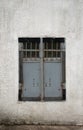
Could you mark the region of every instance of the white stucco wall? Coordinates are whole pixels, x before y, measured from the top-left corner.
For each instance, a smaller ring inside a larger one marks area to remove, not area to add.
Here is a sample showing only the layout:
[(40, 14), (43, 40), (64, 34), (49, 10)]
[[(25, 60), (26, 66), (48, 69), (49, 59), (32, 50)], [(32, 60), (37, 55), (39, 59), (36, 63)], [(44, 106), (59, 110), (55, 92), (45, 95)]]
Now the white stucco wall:
[[(13, 123), (39, 123), (43, 124), (48, 123), (53, 124), (51, 123), (58, 124), (83, 124), (83, 35), (83, 0), (0, 0), (0, 123)], [(45, 37), (43, 36), (65, 37), (66, 39), (66, 91), (67, 89), (66, 97), (67, 97), (66, 101), (56, 102), (20, 102), (18, 100), (18, 86), (19, 88), (18, 81), (19, 77), (18, 72), (18, 38), (21, 37), (30, 37)]]

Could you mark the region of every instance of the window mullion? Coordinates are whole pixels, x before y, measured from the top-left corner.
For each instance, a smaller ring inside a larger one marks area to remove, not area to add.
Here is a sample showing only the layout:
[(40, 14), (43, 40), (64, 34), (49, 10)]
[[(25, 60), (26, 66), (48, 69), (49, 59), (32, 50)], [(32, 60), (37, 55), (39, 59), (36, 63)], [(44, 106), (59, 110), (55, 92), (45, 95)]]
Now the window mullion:
[(43, 39), (41, 37), (40, 42), (40, 64), (41, 72), (40, 70), (41, 75), (40, 73), (41, 77), (40, 75), (41, 79), (41, 84), (40, 82), (41, 86), (40, 84), (41, 90), (41, 99), (43, 102), (44, 96), (44, 65), (43, 61), (44, 53), (43, 43)]

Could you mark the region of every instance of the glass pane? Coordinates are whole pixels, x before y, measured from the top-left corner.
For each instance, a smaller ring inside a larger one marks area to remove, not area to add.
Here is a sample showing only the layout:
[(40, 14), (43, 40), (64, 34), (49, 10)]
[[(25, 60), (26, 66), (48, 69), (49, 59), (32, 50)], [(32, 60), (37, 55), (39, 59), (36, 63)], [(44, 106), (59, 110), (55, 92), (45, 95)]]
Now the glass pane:
[(30, 56), (30, 52), (27, 52), (27, 58), (31, 57)]
[(53, 57), (56, 58), (56, 52), (53, 52)]
[(56, 49), (56, 43), (54, 41), (53, 45), (53, 49)]
[(44, 53), (44, 57), (47, 57), (46, 52), (45, 50)]
[(36, 57), (39, 57), (39, 52), (36, 52)]
[(30, 49), (30, 43), (27, 43), (27, 49)]
[(39, 43), (36, 43), (37, 47), (38, 50), (39, 48)]
[(35, 53), (37, 52), (33, 51), (32, 53), (32, 57), (35, 57)]
[(58, 48), (60, 51), (60, 43), (58, 43)]
[(32, 49), (35, 49), (36, 47), (36, 43), (34, 41), (32, 44)]
[(60, 52), (57, 52), (57, 57), (60, 57)]
[(23, 43), (23, 49), (26, 49), (26, 43)]
[(26, 58), (26, 51), (24, 51), (23, 54), (23, 58)]
[(48, 43), (48, 49), (52, 49), (52, 44), (50, 43)]
[(48, 57), (52, 57), (52, 51), (48, 51)]

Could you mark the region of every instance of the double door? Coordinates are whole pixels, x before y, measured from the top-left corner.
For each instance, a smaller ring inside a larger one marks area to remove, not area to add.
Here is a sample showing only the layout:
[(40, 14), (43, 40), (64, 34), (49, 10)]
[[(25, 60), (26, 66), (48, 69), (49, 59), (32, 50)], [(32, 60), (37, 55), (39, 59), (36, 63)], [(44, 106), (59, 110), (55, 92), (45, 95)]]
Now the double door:
[(23, 82), (22, 95), (22, 99), (25, 100), (34, 101), (45, 100), (49, 101), (51, 100), (55, 100), (62, 99), (62, 89), (61, 85), (62, 81), (62, 57), (63, 47), (63, 43), (59, 42), (52, 38), (35, 39), (34, 37), (34, 39), (30, 39), (26, 42), (23, 43), (22, 51), (23, 57), (22, 63), (23, 65)]

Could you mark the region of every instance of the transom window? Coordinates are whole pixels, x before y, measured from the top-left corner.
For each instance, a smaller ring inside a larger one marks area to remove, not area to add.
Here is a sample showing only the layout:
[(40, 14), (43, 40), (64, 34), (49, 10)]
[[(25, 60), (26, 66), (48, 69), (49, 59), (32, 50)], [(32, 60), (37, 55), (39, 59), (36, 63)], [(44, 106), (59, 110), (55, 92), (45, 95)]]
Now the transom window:
[(39, 41), (38, 40), (36, 41), (33, 39), (29, 39), (31, 40), (27, 40), (26, 42), (23, 42), (23, 46), (21, 50), (22, 52), (23, 50), (23, 58), (38, 58), (39, 56)]
[(44, 39), (44, 57), (48, 57), (49, 58), (53, 57), (56, 58), (61, 57), (61, 47), (59, 42), (54, 39)]

